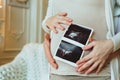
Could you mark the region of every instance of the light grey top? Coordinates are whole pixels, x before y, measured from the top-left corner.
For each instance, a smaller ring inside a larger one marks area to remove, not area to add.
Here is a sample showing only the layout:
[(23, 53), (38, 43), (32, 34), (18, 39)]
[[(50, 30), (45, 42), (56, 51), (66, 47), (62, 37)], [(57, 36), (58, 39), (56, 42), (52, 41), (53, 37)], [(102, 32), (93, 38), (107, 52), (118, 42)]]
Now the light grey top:
[[(73, 19), (73, 23), (77, 23), (77, 24), (86, 26), (90, 27), (94, 29), (94, 33), (96, 34), (93, 35), (95, 39), (99, 40), (106, 39), (107, 27), (107, 25), (105, 15), (105, 1), (103, 0), (72, 0), (68, 2), (68, 0), (49, 0), (49, 6), (47, 11), (47, 15), (44, 21), (43, 22), (43, 26), (44, 30), (48, 32), (47, 26), (46, 28), (45, 26), (45, 22), (47, 19), (49, 17), (61, 12), (66, 12), (68, 13), (68, 17), (72, 18)], [(59, 66), (59, 68), (60, 69), (56, 70), (51, 67), (51, 73), (55, 74), (64, 75), (72, 75), (85, 76), (87, 75), (78, 74), (80, 73), (76, 72), (75, 68), (65, 63), (58, 61), (57, 62)], [(50, 32), (51, 36), (51, 51), (54, 56), (55, 53), (58, 45), (59, 45), (58, 43), (60, 42), (60, 38), (62, 37), (64, 32), (60, 31), (59, 30), (59, 34), (55, 35), (52, 31)], [(107, 68), (103, 70), (99, 75), (94, 74), (88, 75), (91, 76), (110, 76), (109, 71), (110, 73), (110, 71), (109, 67), (105, 67)], [(67, 6), (66, 4), (67, 2)]]

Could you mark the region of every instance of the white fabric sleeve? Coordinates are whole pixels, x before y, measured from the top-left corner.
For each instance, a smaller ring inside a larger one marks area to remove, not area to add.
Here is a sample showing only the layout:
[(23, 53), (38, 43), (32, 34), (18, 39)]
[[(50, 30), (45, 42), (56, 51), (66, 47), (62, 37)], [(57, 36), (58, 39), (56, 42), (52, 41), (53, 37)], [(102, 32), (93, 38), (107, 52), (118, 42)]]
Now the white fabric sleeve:
[(116, 34), (116, 35), (111, 38), (114, 44), (114, 51), (118, 50), (119, 48), (120, 50), (120, 32)]
[(112, 38), (114, 45), (114, 51), (118, 50), (119, 48), (120, 50), (120, 18), (119, 16), (116, 22), (115, 20), (116, 24), (117, 27), (115, 33), (116, 31), (116, 35), (112, 37), (114, 38)]
[(46, 20), (50, 17), (52, 16), (53, 12), (52, 8), (53, 10), (52, 0), (49, 0), (48, 5), (48, 6), (45, 18), (42, 23), (42, 26), (45, 32), (50, 33), (50, 29), (48, 29), (48, 27), (46, 25)]
[[(105, 0), (106, 2), (106, 19), (108, 27), (107, 39), (112, 39), (112, 40), (114, 44), (114, 51), (118, 50), (120, 47), (120, 32), (118, 32), (115, 36), (114, 33), (115, 33), (114, 29), (114, 25), (113, 21), (114, 23), (113, 19), (114, 21), (113, 15), (114, 11), (113, 13), (114, 9), (115, 1), (113, 0)], [(117, 1), (120, 2), (119, 0)], [(112, 2), (112, 6), (111, 4)]]
[(117, 22), (116, 20), (117, 24), (116, 27), (117, 25), (116, 35), (112, 37), (112, 38), (114, 45), (114, 51), (118, 50), (119, 48), (120, 50), (120, 17), (118, 17)]

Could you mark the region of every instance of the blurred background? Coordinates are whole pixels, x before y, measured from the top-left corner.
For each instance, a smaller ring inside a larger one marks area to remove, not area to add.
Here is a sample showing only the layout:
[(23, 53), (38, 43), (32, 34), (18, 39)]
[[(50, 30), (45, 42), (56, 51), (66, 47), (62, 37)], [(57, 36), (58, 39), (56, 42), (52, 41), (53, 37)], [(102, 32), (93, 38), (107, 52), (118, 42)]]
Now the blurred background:
[(46, 13), (47, 4), (47, 0), (0, 0), (0, 65), (2, 65), (7, 63), (14, 59), (14, 58), (20, 51), (25, 44), (32, 42), (36, 42), (40, 44), (43, 42), (43, 34), (44, 32), (41, 27), (41, 23), (44, 18), (44, 17)]

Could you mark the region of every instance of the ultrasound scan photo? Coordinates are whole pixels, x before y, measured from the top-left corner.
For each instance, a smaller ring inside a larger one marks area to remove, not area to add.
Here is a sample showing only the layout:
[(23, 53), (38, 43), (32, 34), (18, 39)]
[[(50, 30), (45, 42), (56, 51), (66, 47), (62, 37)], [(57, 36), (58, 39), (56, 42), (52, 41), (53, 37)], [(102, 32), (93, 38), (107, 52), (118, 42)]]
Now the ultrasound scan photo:
[(65, 37), (71, 39), (84, 45), (85, 45), (88, 39), (91, 32), (91, 30), (86, 28), (81, 27), (77, 25), (72, 24), (71, 26), (70, 24), (70, 26), (66, 32), (64, 36)]
[(82, 48), (81, 48), (77, 46), (62, 40), (59, 47), (57, 52), (56, 55), (56, 56), (61, 58), (72, 62), (75, 63), (79, 60), (83, 51)]

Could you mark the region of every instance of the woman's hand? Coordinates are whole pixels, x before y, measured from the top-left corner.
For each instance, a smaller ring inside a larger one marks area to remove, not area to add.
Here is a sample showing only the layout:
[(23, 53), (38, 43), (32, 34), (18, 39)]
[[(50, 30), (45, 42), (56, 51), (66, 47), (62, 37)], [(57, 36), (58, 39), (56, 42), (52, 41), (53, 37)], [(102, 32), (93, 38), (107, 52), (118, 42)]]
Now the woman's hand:
[(78, 61), (77, 62), (77, 66), (78, 64), (77, 70), (78, 72), (88, 74), (96, 70), (96, 73), (99, 73), (101, 69), (107, 61), (108, 58), (113, 51), (113, 46), (114, 48), (112, 40), (103, 40), (99, 41), (94, 41), (89, 44), (82, 49), (85, 50), (92, 49), (92, 51), (86, 56), (82, 59)]
[(58, 68), (58, 66), (51, 53), (50, 46), (50, 35), (46, 33), (44, 36), (44, 43), (43, 44), (45, 53), (48, 60), (51, 65), (56, 69)]
[(72, 19), (71, 19), (67, 17), (67, 13), (63, 13), (65, 12), (57, 14), (56, 15), (48, 18), (46, 22), (46, 26), (50, 29), (55, 33), (57, 33), (59, 32), (55, 29), (57, 28), (61, 30), (64, 30), (64, 27), (60, 25), (63, 24), (70, 25), (72, 23)]

